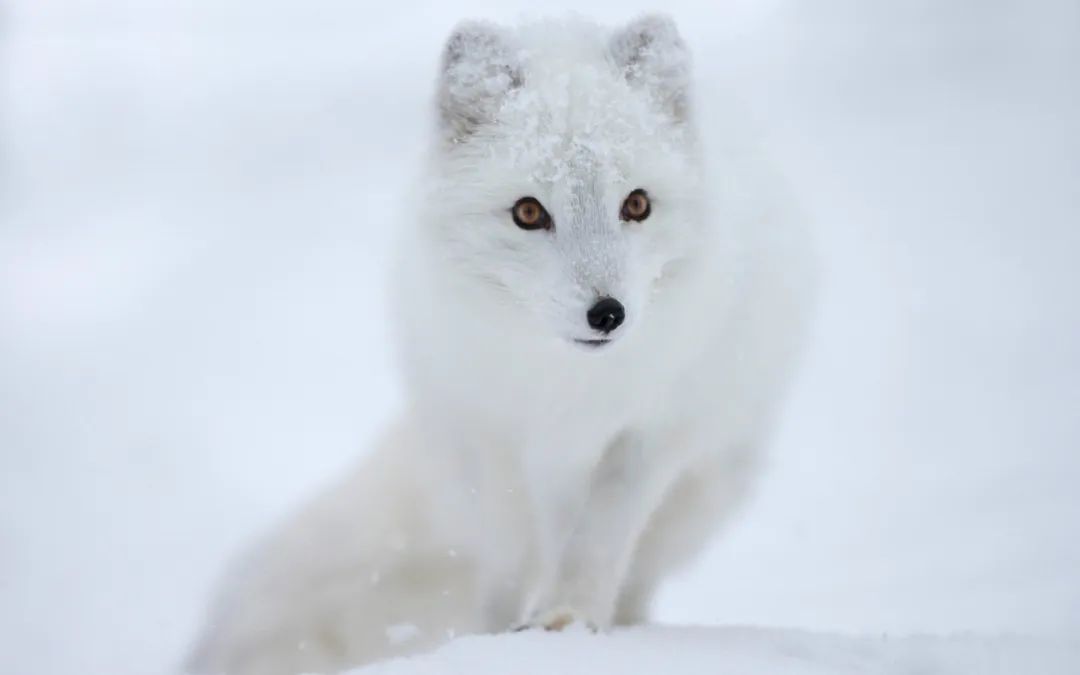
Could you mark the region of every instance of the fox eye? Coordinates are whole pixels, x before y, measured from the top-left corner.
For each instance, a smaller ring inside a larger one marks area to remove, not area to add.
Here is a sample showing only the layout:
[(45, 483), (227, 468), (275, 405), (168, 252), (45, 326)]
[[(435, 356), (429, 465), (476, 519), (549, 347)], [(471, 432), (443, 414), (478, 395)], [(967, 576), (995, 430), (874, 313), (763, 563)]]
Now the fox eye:
[(524, 197), (516, 201), (511, 211), (513, 219), (516, 225), (525, 230), (551, 229), (552, 225), (551, 218), (539, 201), (532, 197)]
[(620, 214), (620, 218), (625, 221), (643, 221), (650, 215), (651, 207), (649, 198), (644, 189), (636, 189), (627, 196), (622, 205)]

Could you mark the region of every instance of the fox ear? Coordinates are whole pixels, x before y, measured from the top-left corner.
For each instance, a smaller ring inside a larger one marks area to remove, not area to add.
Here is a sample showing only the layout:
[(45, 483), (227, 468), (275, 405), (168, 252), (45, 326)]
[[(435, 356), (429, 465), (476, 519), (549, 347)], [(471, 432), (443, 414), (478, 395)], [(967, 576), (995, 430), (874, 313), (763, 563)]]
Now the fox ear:
[(649, 14), (636, 19), (612, 36), (610, 44), (610, 52), (617, 67), (621, 69), (628, 82), (633, 86), (647, 92), (659, 108), (669, 113), (678, 121), (684, 121), (688, 113), (688, 93), (690, 77), (690, 54), (680, 36), (673, 20), (665, 15)]
[(507, 95), (513, 90), (521, 87), (523, 81), (521, 65), (510, 41), (507, 31), (491, 23), (473, 21), (460, 24), (451, 34), (444, 49), (438, 98), (442, 126), (450, 139), (462, 140), (482, 125), (493, 121)]

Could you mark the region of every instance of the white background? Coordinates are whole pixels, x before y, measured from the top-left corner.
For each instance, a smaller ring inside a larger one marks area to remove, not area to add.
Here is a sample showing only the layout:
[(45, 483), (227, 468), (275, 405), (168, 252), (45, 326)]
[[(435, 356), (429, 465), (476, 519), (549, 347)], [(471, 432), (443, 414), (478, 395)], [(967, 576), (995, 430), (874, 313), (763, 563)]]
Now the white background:
[[(440, 44), (456, 20), (472, 16), (514, 20), (533, 3), (239, 2), (16, 0), (0, 18), (0, 647), (0, 671), (7, 673), (143, 675), (172, 668), (197, 627), (210, 590), (228, 556), (358, 459), (401, 402), (384, 321), (384, 276), (402, 198), (431, 123), (431, 98)], [(827, 278), (814, 341), (758, 493), (708, 555), (667, 587), (658, 609), (663, 621), (776, 625), (866, 633), (1014, 632), (1068, 636), (1080, 633), (1080, 222), (1080, 9), (1074, 2), (669, 1), (665, 2), (696, 54), (699, 99), (736, 98), (757, 120), (763, 143), (789, 177), (816, 229)], [(650, 4), (577, 1), (574, 8), (609, 24), (625, 21)]]

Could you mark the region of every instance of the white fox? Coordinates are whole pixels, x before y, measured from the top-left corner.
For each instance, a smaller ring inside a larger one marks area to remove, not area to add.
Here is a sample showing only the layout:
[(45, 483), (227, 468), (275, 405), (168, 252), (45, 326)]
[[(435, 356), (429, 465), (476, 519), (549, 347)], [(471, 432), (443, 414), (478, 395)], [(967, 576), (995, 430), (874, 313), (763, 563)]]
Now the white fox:
[(458, 26), (446, 45), (437, 94), (439, 130), (404, 232), (393, 290), (408, 410), (360, 469), (269, 537), (232, 576), (190, 664), (196, 672), (262, 675), (328, 672), (434, 646), (456, 635), (526, 628), (560, 629), (574, 622), (595, 629), (642, 622), (661, 579), (699, 550), (748, 488), (797, 354), (809, 303), (809, 254), (777, 189), (744, 155), (724, 149), (712, 156), (716, 170), (707, 180), (693, 114), (688, 53), (670, 18), (646, 16), (612, 32), (581, 20), (532, 23), (513, 30), (475, 21)]

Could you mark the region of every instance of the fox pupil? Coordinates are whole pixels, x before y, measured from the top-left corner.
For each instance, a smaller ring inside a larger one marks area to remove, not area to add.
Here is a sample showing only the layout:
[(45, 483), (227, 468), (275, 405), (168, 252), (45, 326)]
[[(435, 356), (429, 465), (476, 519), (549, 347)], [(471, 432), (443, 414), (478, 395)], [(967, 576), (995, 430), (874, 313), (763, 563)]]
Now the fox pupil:
[(620, 216), (625, 221), (631, 220), (636, 221), (641, 221), (646, 219), (650, 215), (651, 209), (650, 202), (647, 193), (641, 189), (637, 189), (630, 193), (625, 200), (623, 204)]

